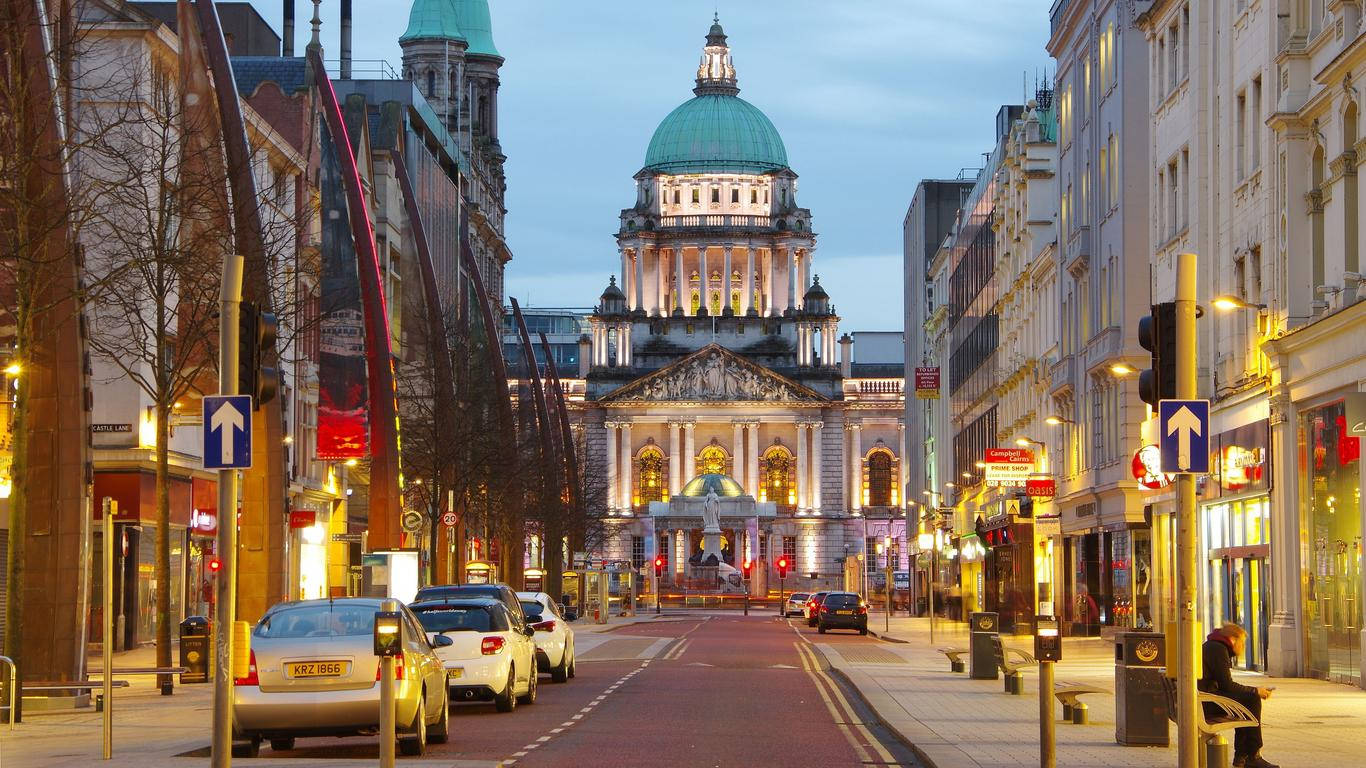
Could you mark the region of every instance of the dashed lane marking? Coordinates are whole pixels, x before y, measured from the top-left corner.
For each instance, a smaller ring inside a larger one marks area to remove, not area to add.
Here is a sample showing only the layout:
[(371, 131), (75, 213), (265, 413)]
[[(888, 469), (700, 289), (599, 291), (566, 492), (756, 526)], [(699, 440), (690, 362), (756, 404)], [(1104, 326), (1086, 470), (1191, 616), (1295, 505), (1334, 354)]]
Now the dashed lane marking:
[(501, 761), (501, 765), (510, 766), (517, 762), (517, 758), (525, 756), (529, 751), (537, 748), (550, 741), (554, 736), (559, 734), (589, 713), (612, 692), (621, 686), (633, 676), (644, 669), (650, 660), (646, 659), (640, 662), (639, 666), (612, 683), (604, 692), (591, 701), (588, 705), (581, 708), (578, 713), (574, 714), (558, 728), (551, 729), (548, 734), (538, 738), (536, 742), (524, 746), (520, 752), (516, 752), (509, 758)]

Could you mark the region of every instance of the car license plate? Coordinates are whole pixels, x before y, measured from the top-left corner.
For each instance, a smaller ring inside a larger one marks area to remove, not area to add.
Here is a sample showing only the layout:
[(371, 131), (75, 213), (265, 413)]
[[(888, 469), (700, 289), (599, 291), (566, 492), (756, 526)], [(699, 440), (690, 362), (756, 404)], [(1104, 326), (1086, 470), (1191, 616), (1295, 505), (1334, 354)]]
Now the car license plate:
[(290, 678), (330, 677), (338, 677), (345, 674), (348, 666), (347, 662), (337, 661), (312, 661), (308, 662), (296, 662), (287, 664), (287, 673)]
[(463, 668), (451, 668), (447, 670), (448, 678), (451, 679), (458, 679), (463, 677)]
[(854, 611), (850, 610), (837, 610), (836, 613), (840, 615), (852, 615)]

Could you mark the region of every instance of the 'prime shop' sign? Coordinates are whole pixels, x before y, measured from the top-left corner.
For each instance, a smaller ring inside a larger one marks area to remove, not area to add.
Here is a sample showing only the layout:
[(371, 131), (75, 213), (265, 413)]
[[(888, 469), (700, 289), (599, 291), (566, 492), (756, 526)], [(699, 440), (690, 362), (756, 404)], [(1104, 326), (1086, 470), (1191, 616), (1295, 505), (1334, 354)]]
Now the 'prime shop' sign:
[(1030, 476), (1034, 470), (1034, 456), (1032, 450), (1021, 448), (988, 448), (985, 453), (985, 482), (988, 487), (1025, 487)]

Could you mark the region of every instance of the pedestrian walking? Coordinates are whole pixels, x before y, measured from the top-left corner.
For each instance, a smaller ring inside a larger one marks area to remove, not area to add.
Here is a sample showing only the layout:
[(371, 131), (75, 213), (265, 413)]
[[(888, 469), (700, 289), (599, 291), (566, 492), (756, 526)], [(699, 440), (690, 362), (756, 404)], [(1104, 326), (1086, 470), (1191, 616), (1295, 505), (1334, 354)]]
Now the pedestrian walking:
[[(1238, 768), (1279, 768), (1261, 756), (1262, 738), (1261, 726), (1263, 701), (1271, 696), (1271, 688), (1246, 686), (1234, 681), (1231, 676), (1233, 659), (1244, 654), (1247, 632), (1236, 623), (1226, 623), (1210, 633), (1202, 648), (1203, 674), (1199, 682), (1199, 690), (1232, 699), (1247, 708), (1258, 721), (1258, 726), (1235, 729), (1233, 767)], [(1223, 714), (1216, 704), (1206, 703), (1205, 708), (1207, 717)]]

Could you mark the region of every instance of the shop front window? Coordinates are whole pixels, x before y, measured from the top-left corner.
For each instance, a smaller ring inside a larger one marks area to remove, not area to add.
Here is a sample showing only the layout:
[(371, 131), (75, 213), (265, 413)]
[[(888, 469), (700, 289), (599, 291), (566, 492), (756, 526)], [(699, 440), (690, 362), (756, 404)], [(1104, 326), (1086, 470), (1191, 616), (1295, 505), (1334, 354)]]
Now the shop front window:
[(1308, 643), (1307, 668), (1311, 676), (1359, 684), (1362, 618), (1360, 561), (1362, 538), (1359, 467), (1360, 439), (1348, 435), (1344, 403), (1340, 401), (1307, 411), (1299, 424), (1302, 528), (1301, 552), (1305, 594), (1305, 626)]

